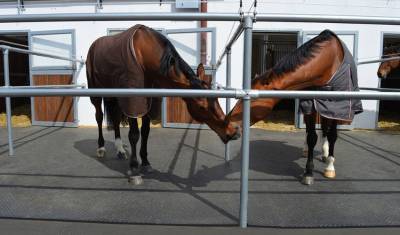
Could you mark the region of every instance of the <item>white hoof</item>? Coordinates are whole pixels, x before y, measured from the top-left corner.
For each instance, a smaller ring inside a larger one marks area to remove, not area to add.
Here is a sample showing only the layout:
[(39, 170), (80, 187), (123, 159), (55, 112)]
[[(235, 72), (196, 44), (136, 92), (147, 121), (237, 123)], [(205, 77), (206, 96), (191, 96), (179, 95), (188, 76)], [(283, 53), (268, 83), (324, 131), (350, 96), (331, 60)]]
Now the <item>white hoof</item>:
[(324, 173), (324, 177), (328, 178), (332, 178), (331, 179), (336, 177), (336, 175), (335, 170), (329, 170), (325, 169)]
[(327, 159), (328, 166), (326, 168), (324, 172), (324, 176), (327, 178), (335, 178), (336, 176), (335, 169), (334, 165), (335, 159), (333, 156), (329, 156)]
[(138, 176), (131, 176), (128, 178), (128, 182), (134, 185), (139, 185), (143, 184), (143, 180), (141, 176), (140, 175)]
[(106, 150), (104, 146), (97, 149), (97, 157), (99, 158), (103, 158), (105, 156)]
[(302, 184), (306, 185), (310, 185), (314, 184), (314, 178), (311, 176), (304, 176), (302, 179)]

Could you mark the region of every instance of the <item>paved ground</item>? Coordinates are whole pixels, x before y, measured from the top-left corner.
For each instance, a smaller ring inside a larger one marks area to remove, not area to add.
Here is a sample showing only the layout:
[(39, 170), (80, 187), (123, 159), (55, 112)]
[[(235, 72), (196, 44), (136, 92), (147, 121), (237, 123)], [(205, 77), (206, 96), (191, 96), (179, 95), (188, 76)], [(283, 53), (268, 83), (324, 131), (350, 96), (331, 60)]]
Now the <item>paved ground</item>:
[(86, 235), (93, 234), (99, 235), (103, 234), (107, 235), (112, 234), (138, 234), (145, 235), (152, 234), (195, 235), (273, 235), (331, 235), (335, 234), (346, 235), (375, 235), (379, 234), (392, 235), (396, 235), (400, 234), (400, 228), (339, 228), (299, 229), (271, 228), (251, 227), (244, 229), (239, 228), (235, 226), (198, 226), (146, 225), (118, 224), (91, 223), (75, 222), (46, 221), (34, 220), (22, 220), (0, 219), (0, 223), (1, 233), (10, 235), (15, 234), (34, 234), (43, 235), (47, 234), (51, 235), (56, 234), (82, 234)]
[[(149, 143), (149, 158), (156, 172), (144, 178), (144, 185), (136, 186), (128, 184), (125, 176), (127, 162), (116, 159), (112, 139), (112, 133), (106, 132), (107, 157), (101, 160), (95, 157), (97, 130), (93, 128), (15, 128), (15, 158), (7, 157), (6, 130), (0, 128), (0, 217), (4, 219), (0, 224), (27, 223), (27, 228), (38, 221), (25, 221), (20, 219), (115, 223), (147, 226), (154, 225), (177, 226), (185, 231), (183, 226), (234, 226), (238, 224), (240, 163), (240, 141), (232, 142), (233, 160), (229, 166), (224, 163), (224, 147), (215, 134), (209, 131), (152, 128)], [(316, 183), (310, 187), (300, 185), (298, 176), (303, 172), (306, 160), (300, 156), (304, 132), (275, 132), (251, 129), (251, 143), (249, 211), (249, 226), (257, 228), (314, 228), (329, 227), (333, 228), (382, 227), (389, 228), (400, 225), (400, 135), (380, 132), (357, 131), (340, 133), (336, 150), (337, 180), (326, 180), (321, 174), (325, 165), (316, 160)], [(123, 140), (127, 143), (127, 130), (123, 129)], [(52, 227), (58, 227), (53, 221)]]

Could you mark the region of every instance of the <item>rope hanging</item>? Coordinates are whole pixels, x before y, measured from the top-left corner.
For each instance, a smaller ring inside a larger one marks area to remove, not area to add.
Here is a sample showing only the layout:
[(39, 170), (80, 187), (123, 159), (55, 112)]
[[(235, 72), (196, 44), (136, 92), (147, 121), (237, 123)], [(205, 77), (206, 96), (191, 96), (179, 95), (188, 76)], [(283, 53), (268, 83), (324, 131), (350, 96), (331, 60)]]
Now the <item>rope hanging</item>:
[(253, 18), (254, 22), (256, 21), (257, 9), (256, 10), (257, 6), (257, 0), (255, 0), (254, 3), (254, 9), (253, 13), (254, 19)]
[(243, 18), (243, 13), (244, 15), (243, 10), (243, 5), (242, 0), (240, 0), (239, 15), (240, 13), (241, 18)]

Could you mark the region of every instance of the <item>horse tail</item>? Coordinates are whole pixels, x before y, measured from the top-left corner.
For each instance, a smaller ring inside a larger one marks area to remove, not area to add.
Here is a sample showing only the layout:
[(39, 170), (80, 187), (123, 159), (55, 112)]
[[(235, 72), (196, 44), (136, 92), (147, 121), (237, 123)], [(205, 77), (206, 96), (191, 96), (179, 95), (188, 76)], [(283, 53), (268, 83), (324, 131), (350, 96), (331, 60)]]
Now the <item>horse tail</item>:
[(128, 117), (124, 114), (119, 106), (117, 97), (111, 97), (109, 98), (102, 98), (104, 99), (104, 103), (105, 113), (104, 111), (105, 118), (107, 125), (107, 129), (110, 130), (114, 130), (114, 121), (119, 121), (124, 126), (128, 125)]

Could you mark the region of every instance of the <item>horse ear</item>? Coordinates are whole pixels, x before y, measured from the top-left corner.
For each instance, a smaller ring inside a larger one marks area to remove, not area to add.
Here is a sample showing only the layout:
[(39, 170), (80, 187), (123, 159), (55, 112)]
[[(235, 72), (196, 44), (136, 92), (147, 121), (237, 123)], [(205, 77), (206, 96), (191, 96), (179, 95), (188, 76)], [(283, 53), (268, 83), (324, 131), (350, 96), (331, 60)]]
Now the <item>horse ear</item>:
[(205, 74), (205, 70), (203, 65), (201, 62), (198, 66), (197, 71), (197, 75), (199, 79), (203, 81), (210, 87), (211, 87), (212, 79), (212, 77), (208, 75)]
[(204, 67), (202, 63), (200, 63), (197, 68), (197, 76), (201, 79), (199, 80), (203, 80), (203, 78), (205, 74), (205, 72)]
[(260, 76), (259, 75), (258, 73), (255, 73), (254, 79), (256, 79)]

